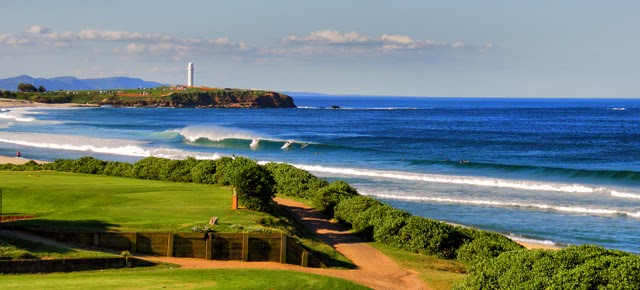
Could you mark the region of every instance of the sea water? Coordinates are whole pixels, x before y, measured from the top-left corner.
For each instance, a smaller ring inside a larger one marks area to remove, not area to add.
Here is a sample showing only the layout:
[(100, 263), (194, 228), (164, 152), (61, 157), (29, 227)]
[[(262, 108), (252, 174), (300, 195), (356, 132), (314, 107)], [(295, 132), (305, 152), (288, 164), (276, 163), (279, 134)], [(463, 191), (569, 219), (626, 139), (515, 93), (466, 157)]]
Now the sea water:
[(417, 215), (498, 232), (519, 240), (553, 244), (578, 244), (589, 243), (640, 253), (640, 100), (624, 99), (530, 99), (325, 96), (303, 97), (293, 95), (299, 109), (188, 109), (154, 108), (5, 108), (0, 111), (0, 155), (13, 155), (19, 149), (25, 158), (45, 160), (91, 156), (103, 159), (132, 162), (148, 156), (182, 159), (191, 156), (201, 159), (215, 159), (221, 156), (242, 155), (263, 162), (271, 161), (288, 163), (330, 180), (342, 179), (354, 185), (360, 192)]

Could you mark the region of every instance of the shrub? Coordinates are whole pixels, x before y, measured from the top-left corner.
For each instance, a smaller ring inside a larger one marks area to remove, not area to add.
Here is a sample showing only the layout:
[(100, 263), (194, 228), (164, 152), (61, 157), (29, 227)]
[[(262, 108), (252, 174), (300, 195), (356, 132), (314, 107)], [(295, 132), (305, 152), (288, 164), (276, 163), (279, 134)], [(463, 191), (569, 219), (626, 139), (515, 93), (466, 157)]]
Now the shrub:
[(274, 187), (275, 183), (270, 173), (262, 166), (249, 159), (241, 157), (237, 157), (227, 166), (225, 175), (229, 180), (230, 184), (235, 187), (239, 203), (244, 206), (250, 209), (264, 211), (269, 210), (272, 204), (272, 200), (275, 195)]
[(443, 258), (451, 258), (455, 257), (455, 251), (462, 243), (464, 236), (451, 225), (441, 222), (416, 216), (413, 216), (407, 220), (406, 225), (399, 231), (397, 243), (404, 246), (403, 248), (412, 252), (430, 254)]
[(454, 288), (457, 289), (636, 289), (640, 283), (640, 256), (589, 245), (582, 246), (572, 246), (558, 251), (540, 250), (524, 250), (508, 251), (493, 259), (487, 259), (471, 267), (470, 275)]
[(524, 247), (514, 242), (506, 237), (496, 233), (485, 232), (483, 231), (481, 236), (478, 237), (469, 242), (463, 244), (458, 250), (456, 254), (458, 260), (472, 265), (485, 260), (497, 257), (502, 253), (508, 251), (523, 249)]
[(312, 202), (316, 209), (323, 212), (329, 216), (334, 217), (334, 212), (335, 206), (341, 201), (358, 195), (357, 191), (347, 183), (343, 181), (334, 181), (327, 186), (317, 190), (313, 198)]
[(342, 223), (353, 224), (357, 216), (373, 206), (381, 205), (383, 204), (371, 197), (363, 196), (358, 195), (348, 199), (344, 199), (335, 207), (335, 211), (334, 215), (336, 219)]
[(284, 195), (311, 199), (317, 190), (330, 184), (326, 181), (318, 178), (306, 171), (284, 163), (274, 163), (272, 162), (265, 165), (266, 169), (272, 174), (276, 183), (276, 191)]
[(133, 172), (132, 170), (133, 177), (141, 179), (159, 180), (162, 175), (162, 165), (166, 159), (159, 158), (155, 157), (148, 157), (143, 159), (142, 159), (133, 164)]
[(229, 185), (231, 184), (229, 176), (227, 173), (228, 169), (233, 161), (235, 159), (228, 157), (221, 157), (223, 158), (216, 159), (215, 162), (216, 167), (216, 171), (213, 177), (213, 179), (217, 184), (222, 185)]
[(91, 174), (102, 174), (106, 166), (106, 162), (89, 156), (86, 156), (81, 158), (74, 161), (72, 167), (72, 172), (76, 173)]
[(196, 165), (192, 167), (190, 173), (192, 181), (196, 183), (207, 184), (215, 184), (214, 174), (216, 173), (216, 161), (212, 160), (201, 160), (203, 161), (198, 161)]
[(75, 165), (75, 160), (67, 159), (58, 159), (49, 165), (49, 168), (56, 171), (67, 172), (73, 172), (73, 169)]
[(104, 169), (103, 174), (108, 176), (125, 177), (132, 177), (133, 173), (133, 165), (129, 163), (125, 162), (107, 162), (107, 163)]

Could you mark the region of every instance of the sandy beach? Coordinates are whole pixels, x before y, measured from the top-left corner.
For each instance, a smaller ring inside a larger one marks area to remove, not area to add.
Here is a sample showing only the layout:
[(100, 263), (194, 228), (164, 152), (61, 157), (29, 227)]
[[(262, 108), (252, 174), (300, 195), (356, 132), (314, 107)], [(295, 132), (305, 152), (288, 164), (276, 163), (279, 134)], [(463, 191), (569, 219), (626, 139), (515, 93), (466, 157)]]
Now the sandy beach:
[(94, 107), (99, 105), (89, 104), (81, 104), (69, 103), (53, 104), (41, 103), (24, 100), (0, 98), (0, 108), (23, 107)]

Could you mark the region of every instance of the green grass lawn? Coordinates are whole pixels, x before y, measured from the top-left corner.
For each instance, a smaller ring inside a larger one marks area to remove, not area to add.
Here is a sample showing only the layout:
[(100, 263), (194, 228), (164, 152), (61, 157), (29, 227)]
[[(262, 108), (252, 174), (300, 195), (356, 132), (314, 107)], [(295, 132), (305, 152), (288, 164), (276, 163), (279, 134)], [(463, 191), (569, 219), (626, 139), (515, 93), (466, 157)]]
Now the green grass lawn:
[(175, 232), (188, 231), (194, 226), (205, 226), (213, 215), (220, 218), (214, 229), (221, 232), (228, 231), (233, 224), (245, 227), (255, 226), (257, 220), (268, 215), (263, 213), (246, 210), (231, 210), (231, 192), (229, 188), (207, 185), (141, 180), (136, 179), (42, 171), (38, 172), (5, 172), (0, 172), (0, 185), (3, 190), (3, 214), (8, 215), (36, 215), (35, 219), (11, 222), (6, 224), (36, 226), (59, 229), (78, 230), (159, 231)]
[(152, 268), (150, 269), (129, 269), (83, 272), (29, 275), (0, 275), (0, 289), (7, 289), (149, 289), (285, 289), (369, 289), (348, 281), (336, 278), (296, 272), (253, 269), (174, 269), (169, 268), (161, 269)]
[(71, 248), (64, 248), (20, 239), (2, 235), (0, 232), (0, 259), (31, 259), (35, 258), (42, 259), (77, 258), (115, 257), (117, 255), (101, 252), (80, 250)]
[(419, 277), (432, 289), (439, 290), (452, 289), (454, 284), (460, 281), (466, 277), (467, 267), (462, 263), (455, 261), (440, 259), (436, 257), (404, 251), (382, 243), (375, 242), (370, 244), (383, 253), (391, 258), (404, 268), (413, 270), (419, 273)]

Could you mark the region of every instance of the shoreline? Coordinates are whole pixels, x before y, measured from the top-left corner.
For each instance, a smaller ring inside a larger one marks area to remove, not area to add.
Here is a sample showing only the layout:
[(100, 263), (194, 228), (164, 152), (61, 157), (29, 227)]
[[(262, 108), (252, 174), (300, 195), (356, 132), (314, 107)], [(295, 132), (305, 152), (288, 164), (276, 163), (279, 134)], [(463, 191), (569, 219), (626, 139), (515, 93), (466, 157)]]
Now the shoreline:
[[(558, 246), (539, 243), (527, 242), (519, 241), (511, 239), (515, 242), (521, 245), (530, 250), (535, 249), (554, 250), (558, 250), (563, 248)], [(11, 164), (20, 165), (26, 163), (32, 159), (17, 157), (4, 156), (0, 155), (0, 164)], [(39, 160), (33, 160), (37, 163), (40, 164), (50, 163), (51, 162)]]
[(0, 108), (7, 108), (30, 107), (99, 107), (99, 105), (87, 104), (65, 103), (56, 103), (52, 104), (48, 103), (42, 103), (34, 102), (26, 100), (12, 99), (4, 98), (0, 98)]

